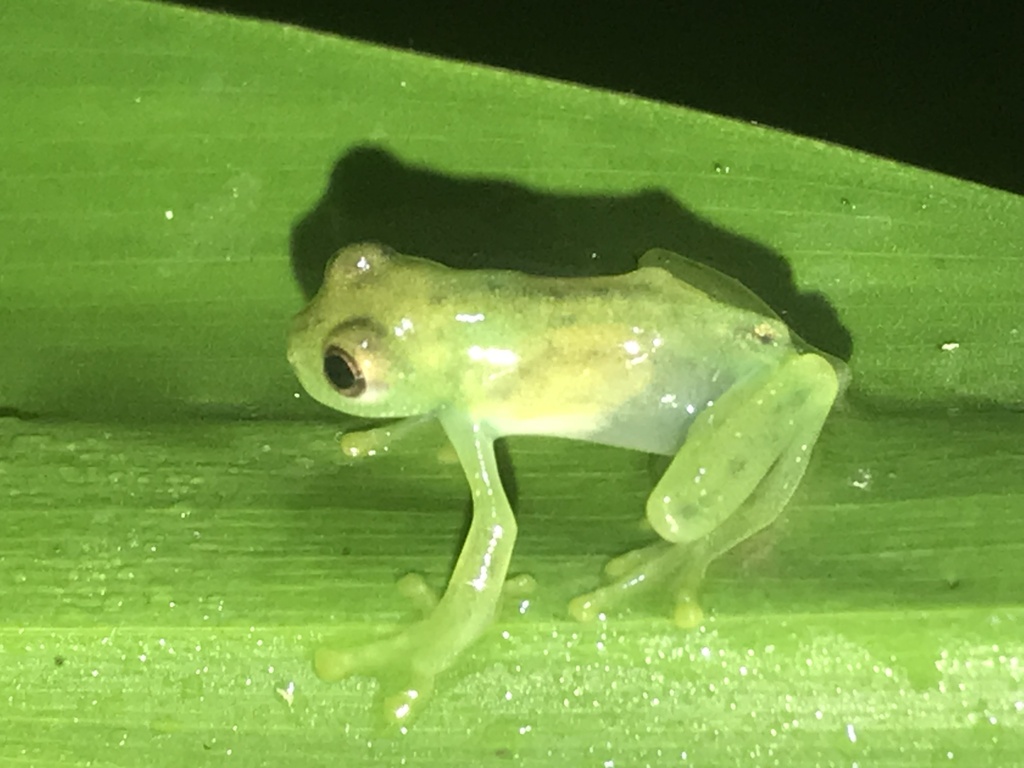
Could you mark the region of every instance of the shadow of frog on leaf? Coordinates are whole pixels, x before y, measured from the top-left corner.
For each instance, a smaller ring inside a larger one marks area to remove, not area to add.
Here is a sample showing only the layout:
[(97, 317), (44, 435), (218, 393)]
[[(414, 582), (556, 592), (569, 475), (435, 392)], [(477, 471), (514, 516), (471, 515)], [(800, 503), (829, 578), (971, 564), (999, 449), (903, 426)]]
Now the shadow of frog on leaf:
[[(703, 621), (697, 595), (707, 566), (713, 559), (771, 523), (784, 508), (807, 468), (810, 451), (849, 374), (839, 356), (850, 352), (849, 338), (822, 297), (797, 294), (784, 259), (754, 242), (719, 230), (685, 210), (664, 192), (648, 191), (622, 197), (558, 196), (491, 179), (453, 178), (406, 166), (377, 149), (359, 149), (339, 161), (323, 199), (293, 230), (294, 273), (312, 301), (292, 322), (288, 359), (311, 397), (340, 412), (364, 418), (437, 419), (445, 430), (469, 483), (473, 507), (467, 535), (444, 594), (423, 600), (426, 617), (392, 636), (356, 648), (318, 650), (315, 669), (326, 680), (368, 673), (386, 681), (385, 714), (394, 723), (405, 723), (421, 707), (438, 676), (487, 630), (501, 601), (517, 527), (495, 456), (494, 441), (509, 435), (552, 435), (672, 457), (646, 504), (646, 518), (661, 540), (617, 557), (606, 568), (607, 584), (573, 600), (568, 611), (579, 620), (593, 619), (646, 589), (675, 599), (675, 623), (687, 628)], [(394, 424), (342, 437), (348, 455), (371, 452), (402, 433)]]

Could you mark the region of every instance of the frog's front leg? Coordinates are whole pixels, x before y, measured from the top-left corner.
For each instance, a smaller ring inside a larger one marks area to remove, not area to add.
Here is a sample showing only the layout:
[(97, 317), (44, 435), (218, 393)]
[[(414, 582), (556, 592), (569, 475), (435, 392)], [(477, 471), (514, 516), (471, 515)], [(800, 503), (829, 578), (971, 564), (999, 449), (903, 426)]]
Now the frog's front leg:
[(615, 558), (606, 570), (613, 583), (572, 601), (569, 612), (579, 619), (589, 619), (620, 603), (626, 595), (657, 586), (676, 594), (675, 620), (683, 627), (699, 624), (703, 616), (696, 597), (708, 563), (772, 522), (790, 499), (807, 467), (810, 450), (837, 395), (839, 382), (833, 365), (815, 353), (792, 357), (775, 372), (755, 378), (725, 393), (692, 424), (686, 441), (648, 499), (647, 518), (665, 542)]
[(344, 454), (350, 459), (361, 459), (389, 453), (392, 443), (399, 442), (429, 419), (422, 417), (412, 417), (381, 426), (346, 432), (338, 438), (339, 446)]
[(501, 483), (493, 448), (493, 439), (484, 426), (453, 414), (442, 414), (440, 418), (465, 470), (472, 494), (473, 512), (470, 528), (445, 593), (427, 617), (393, 637), (351, 649), (320, 649), (315, 658), (316, 671), (324, 680), (338, 680), (354, 674), (367, 674), (401, 680), (397, 692), (385, 698), (385, 715), (396, 722), (406, 722), (425, 700), (437, 675), (449, 667), (464, 649), (480, 637), (491, 623), (496, 612), (509, 564), (516, 534), (516, 522)]

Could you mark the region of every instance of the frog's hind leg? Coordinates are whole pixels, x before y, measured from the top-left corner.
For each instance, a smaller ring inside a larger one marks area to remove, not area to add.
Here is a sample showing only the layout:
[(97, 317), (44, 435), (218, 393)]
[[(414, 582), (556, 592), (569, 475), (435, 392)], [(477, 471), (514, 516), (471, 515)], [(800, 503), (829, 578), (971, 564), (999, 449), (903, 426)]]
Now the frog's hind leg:
[[(810, 355), (796, 358), (785, 373), (794, 386), (780, 386), (778, 380), (755, 382), (739, 392), (741, 406), (719, 421), (717, 430), (708, 429), (712, 416), (709, 412), (704, 424), (695, 423), (691, 432), (703, 430), (700, 456), (729, 457), (739, 454), (729, 443), (737, 439), (760, 445), (747, 461), (731, 464), (699, 461), (695, 454), (680, 452), (648, 501), (648, 517), (667, 541), (617, 557), (605, 569), (612, 583), (572, 600), (569, 613), (580, 620), (591, 619), (621, 603), (628, 596), (654, 589), (675, 594), (675, 622), (684, 628), (699, 624), (704, 615), (696, 599), (709, 562), (774, 521), (791, 497), (806, 471), (811, 448), (835, 397), (838, 383), (830, 365), (820, 357)], [(709, 494), (676, 493), (675, 489), (700, 486), (687, 478), (700, 477)], [(719, 500), (706, 514), (699, 506), (705, 495)], [(753, 407), (778, 418), (751, 419)], [(799, 411), (799, 418), (783, 418), (784, 414)], [(707, 481), (718, 478), (718, 486), (708, 487)], [(730, 495), (734, 501), (722, 504)]]
[(660, 542), (648, 547), (630, 551), (610, 561), (605, 568), (605, 575), (611, 582), (593, 591), (578, 596), (571, 601), (568, 609), (570, 616), (580, 621), (589, 621), (618, 606), (628, 598), (647, 591), (657, 584), (664, 586), (686, 560), (678, 550), (689, 545), (678, 545), (665, 542)]
[(570, 615), (581, 621), (590, 620), (623, 603), (626, 599), (651, 590), (667, 591), (675, 596), (674, 620), (677, 625), (687, 628), (699, 625), (704, 615), (698, 601), (699, 590), (708, 566), (713, 560), (774, 521), (803, 474), (803, 466), (797, 465), (794, 456), (787, 454), (778, 463), (800, 466), (800, 470), (784, 472), (777, 467), (762, 482), (741, 508), (711, 531), (696, 541), (676, 543), (662, 541), (644, 548), (630, 551), (610, 561), (605, 568), (605, 575), (612, 580), (604, 586), (574, 599), (569, 606)]

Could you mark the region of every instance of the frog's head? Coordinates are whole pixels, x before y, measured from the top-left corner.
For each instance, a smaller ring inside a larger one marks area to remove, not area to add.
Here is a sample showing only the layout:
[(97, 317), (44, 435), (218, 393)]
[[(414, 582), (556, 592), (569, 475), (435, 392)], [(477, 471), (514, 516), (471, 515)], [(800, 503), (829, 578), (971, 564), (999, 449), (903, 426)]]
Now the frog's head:
[(376, 243), (362, 243), (343, 248), (327, 265), (323, 285), (307, 307), (294, 318), (288, 344), (288, 359), (305, 389), (318, 401), (337, 410), (357, 416), (376, 418), (406, 417), (433, 412), (447, 403), (447, 356), (424, 340), (430, 333), (417, 335), (419, 317), (429, 321), (429, 304), (440, 275), (449, 269), (424, 259), (402, 256)]

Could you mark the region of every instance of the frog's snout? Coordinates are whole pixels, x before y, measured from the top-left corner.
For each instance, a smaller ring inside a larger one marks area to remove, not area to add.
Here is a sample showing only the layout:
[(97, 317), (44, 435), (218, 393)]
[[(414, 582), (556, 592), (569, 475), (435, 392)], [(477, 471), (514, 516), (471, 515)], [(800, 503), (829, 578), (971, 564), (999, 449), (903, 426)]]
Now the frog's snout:
[(297, 370), (307, 363), (308, 351), (311, 347), (310, 340), (310, 318), (308, 309), (297, 313), (292, 320), (287, 343), (287, 359), (291, 366)]

